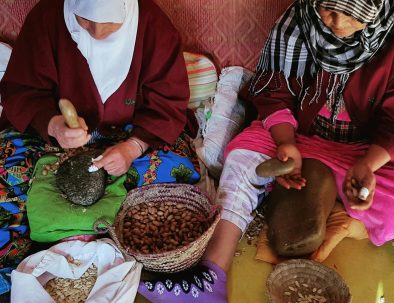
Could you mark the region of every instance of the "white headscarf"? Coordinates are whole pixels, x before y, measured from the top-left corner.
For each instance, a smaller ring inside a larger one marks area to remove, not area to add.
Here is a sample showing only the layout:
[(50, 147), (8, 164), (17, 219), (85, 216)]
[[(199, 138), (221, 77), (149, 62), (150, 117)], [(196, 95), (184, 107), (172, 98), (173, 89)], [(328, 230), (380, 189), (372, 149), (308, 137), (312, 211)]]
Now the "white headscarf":
[[(73, 39), (77, 44), (80, 51), (87, 61), (97, 88), (103, 103), (117, 90), (126, 78), (131, 66), (137, 34), (139, 13), (138, 0), (65, 0), (64, 5), (64, 16), (66, 25)], [(107, 22), (122, 23), (121, 28), (103, 40), (97, 40), (90, 36), (90, 34), (78, 24), (75, 15), (79, 16), (94, 22), (103, 23)]]

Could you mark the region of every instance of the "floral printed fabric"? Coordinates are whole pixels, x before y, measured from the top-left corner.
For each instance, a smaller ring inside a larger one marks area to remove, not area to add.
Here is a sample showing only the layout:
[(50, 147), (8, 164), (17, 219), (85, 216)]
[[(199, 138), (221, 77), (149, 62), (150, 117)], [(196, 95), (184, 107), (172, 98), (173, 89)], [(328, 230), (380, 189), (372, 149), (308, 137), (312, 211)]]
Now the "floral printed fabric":
[(173, 274), (160, 274), (155, 279), (149, 280), (141, 280), (138, 292), (152, 303), (163, 303), (167, 302), (178, 303), (191, 302), (208, 303), (227, 303), (226, 284), (226, 274), (220, 267), (211, 261), (205, 260), (195, 267), (185, 271)]
[[(41, 156), (54, 151), (58, 153), (59, 149), (46, 145), (44, 141), (37, 137), (30, 134), (22, 134), (13, 129), (8, 129), (0, 132), (0, 268), (14, 268), (28, 253), (31, 243), (26, 212), (26, 194), (29, 188), (29, 183), (36, 163)], [(173, 146), (165, 145), (156, 150), (151, 150), (135, 161), (128, 172), (125, 187), (129, 190), (146, 184), (171, 182), (190, 183), (198, 182), (200, 177), (197, 158), (186, 135), (181, 135)]]
[(185, 135), (181, 135), (173, 146), (165, 145), (156, 150), (149, 151), (141, 157), (135, 160), (132, 165), (127, 174), (127, 178), (125, 185), (128, 190), (145, 185), (157, 183), (184, 183), (193, 184), (199, 181), (200, 177), (198, 162), (197, 157), (190, 145), (189, 138)]
[(0, 131), (0, 268), (12, 267), (20, 262), (30, 247), (30, 243), (26, 213), (26, 193), (28, 189), (30, 177), (32, 174), (34, 166), (37, 161), (45, 152), (45, 144), (40, 138), (25, 134), (21, 134), (13, 130)]
[(0, 276), (0, 295), (9, 291), (10, 287), (9, 273), (26, 255), (31, 245), (26, 214), (26, 195), (29, 185), (30, 176), (31, 176), (36, 162), (45, 152), (45, 143), (40, 139), (31, 135), (21, 134), (13, 130), (0, 131)]

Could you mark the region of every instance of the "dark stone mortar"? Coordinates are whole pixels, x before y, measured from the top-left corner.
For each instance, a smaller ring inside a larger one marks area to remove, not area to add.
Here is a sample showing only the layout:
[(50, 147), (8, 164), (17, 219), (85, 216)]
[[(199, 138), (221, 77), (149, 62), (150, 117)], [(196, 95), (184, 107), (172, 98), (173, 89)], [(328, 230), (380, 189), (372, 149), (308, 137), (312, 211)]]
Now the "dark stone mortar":
[(70, 202), (80, 205), (87, 206), (91, 205), (98, 201), (104, 194), (106, 185), (107, 175), (104, 169), (100, 169), (95, 172), (89, 172), (88, 169), (91, 164), (92, 166), (92, 158), (95, 158), (103, 152), (101, 151), (95, 150), (78, 154), (68, 159), (61, 164), (56, 174), (56, 184), (61, 191)]

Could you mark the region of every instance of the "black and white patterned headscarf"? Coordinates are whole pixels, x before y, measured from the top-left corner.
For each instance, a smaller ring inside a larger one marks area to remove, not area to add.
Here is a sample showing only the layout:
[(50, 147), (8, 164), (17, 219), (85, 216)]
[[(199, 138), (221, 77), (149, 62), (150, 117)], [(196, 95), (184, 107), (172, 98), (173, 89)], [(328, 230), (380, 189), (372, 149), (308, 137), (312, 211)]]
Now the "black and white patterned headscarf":
[[(291, 75), (301, 79), (307, 71), (314, 76), (322, 69), (334, 75), (339, 85), (333, 89), (333, 99), (337, 99), (342, 92), (350, 73), (356, 70), (371, 59), (374, 55), (384, 44), (388, 35), (393, 32), (394, 20), (394, 0), (296, 0), (277, 21), (269, 36), (258, 63), (255, 76), (250, 87), (250, 93), (257, 96), (269, 83), (259, 83), (263, 76), (278, 71), (283, 72), (287, 80)], [(318, 7), (339, 11), (352, 16), (357, 20), (368, 25), (362, 31), (355, 33), (352, 37), (340, 38), (334, 35), (330, 29), (325, 26), (318, 12)]]

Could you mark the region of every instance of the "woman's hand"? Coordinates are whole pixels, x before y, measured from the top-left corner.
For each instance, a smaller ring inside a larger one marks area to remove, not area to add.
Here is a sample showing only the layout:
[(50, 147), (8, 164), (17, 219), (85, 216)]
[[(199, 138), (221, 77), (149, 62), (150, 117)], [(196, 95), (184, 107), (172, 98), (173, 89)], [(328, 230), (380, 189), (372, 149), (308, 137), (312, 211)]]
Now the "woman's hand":
[(141, 155), (141, 150), (136, 145), (129, 141), (125, 141), (117, 144), (106, 149), (104, 153), (101, 155), (100, 160), (94, 161), (94, 164), (98, 169), (103, 168), (107, 171), (108, 174), (115, 176), (119, 176), (126, 173), (130, 167), (131, 163), (137, 158)]
[(83, 118), (78, 117), (79, 124), (82, 126), (79, 128), (74, 128), (74, 129), (67, 127), (64, 117), (61, 115), (57, 115), (52, 117), (48, 125), (48, 134), (56, 139), (59, 144), (62, 148), (75, 148), (80, 147), (84, 145), (89, 141), (91, 137), (88, 133), (88, 128)]
[(295, 144), (285, 143), (287, 144), (282, 144), (277, 147), (277, 158), (282, 161), (286, 161), (289, 157), (294, 159), (295, 163), (295, 168), (291, 173), (284, 175), (276, 177), (276, 181), (281, 185), (287, 189), (293, 188), (299, 190), (306, 185), (306, 179), (301, 176), (302, 160), (301, 154)]
[[(376, 185), (376, 179), (374, 172), (383, 166), (391, 160), (391, 154), (384, 148), (375, 144), (371, 144), (363, 157), (360, 158), (349, 170), (345, 178), (343, 185), (343, 192), (347, 198), (352, 209), (365, 210), (372, 206)], [(369, 189), (369, 194), (365, 201), (358, 198), (359, 192), (362, 187)]]
[[(376, 184), (376, 179), (374, 174), (372, 170), (365, 162), (360, 161), (350, 168), (345, 177), (343, 185), (343, 192), (348, 200), (349, 204), (352, 209), (361, 210), (365, 210), (371, 207), (375, 190)], [(366, 200), (363, 200), (358, 197), (360, 190), (363, 186), (369, 190), (369, 194)]]

